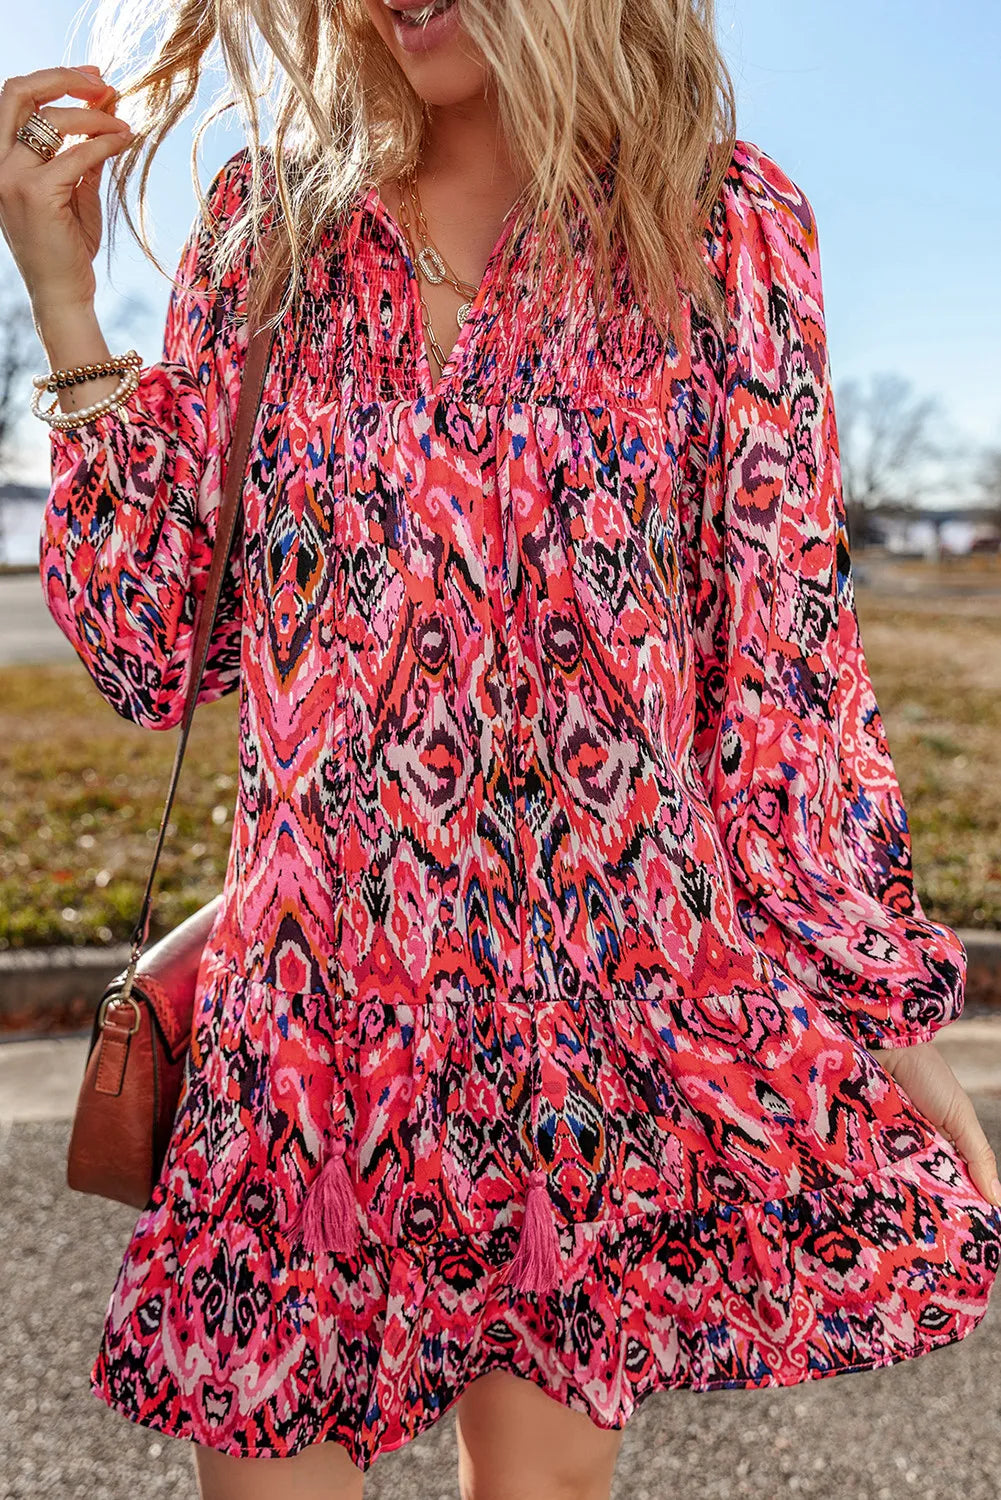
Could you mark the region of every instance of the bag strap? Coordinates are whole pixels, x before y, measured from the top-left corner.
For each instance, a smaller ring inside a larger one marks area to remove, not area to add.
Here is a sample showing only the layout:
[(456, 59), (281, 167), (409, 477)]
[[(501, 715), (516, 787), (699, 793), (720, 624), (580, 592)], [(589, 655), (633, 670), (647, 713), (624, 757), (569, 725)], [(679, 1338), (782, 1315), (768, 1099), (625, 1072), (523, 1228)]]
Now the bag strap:
[(194, 712), (209, 653), (209, 648), (222, 590), (222, 583), (238, 529), (243, 485), (251, 443), (277, 328), (262, 327), (277, 309), (284, 288), (276, 280), (260, 318), (251, 322), (229, 457), (223, 461), (222, 497), (218, 511), (216, 535), (206, 586), (197, 610), (192, 651), (192, 668), (186, 690), (184, 708), (174, 762), (140, 912), (131, 940), (132, 952), (119, 1000), (128, 998), (140, 952), (148, 936), (152, 890)]

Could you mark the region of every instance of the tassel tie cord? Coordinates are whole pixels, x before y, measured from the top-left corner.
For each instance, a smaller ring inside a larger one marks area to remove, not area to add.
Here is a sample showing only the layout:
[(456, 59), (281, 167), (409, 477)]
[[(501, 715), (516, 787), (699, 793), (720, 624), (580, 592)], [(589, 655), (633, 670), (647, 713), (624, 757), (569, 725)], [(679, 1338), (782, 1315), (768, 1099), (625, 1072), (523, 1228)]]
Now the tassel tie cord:
[(541, 1168), (530, 1172), (523, 1220), (517, 1249), (508, 1269), (508, 1282), (521, 1291), (544, 1293), (553, 1290), (560, 1282), (561, 1255), (559, 1236), (547, 1183), (547, 1172)]
[(301, 1243), (313, 1256), (328, 1251), (340, 1254), (353, 1254), (359, 1246), (358, 1205), (345, 1160), (345, 1141), (342, 1134), (332, 1141), (325, 1163), (313, 1181), (288, 1232), (289, 1239), (294, 1243)]
[[(331, 1140), (325, 1161), (312, 1182), (295, 1216), (286, 1229), (286, 1234), (292, 1243), (299, 1243), (315, 1257), (325, 1252), (350, 1255), (356, 1252), (360, 1244), (359, 1207), (345, 1159), (346, 1142), (343, 1117), (334, 1127), (337, 1132)], [(341, 1028), (338, 1024), (335, 1034), (335, 1051), (340, 1079), (344, 1079), (342, 1060)]]
[[(506, 1282), (520, 1292), (545, 1294), (554, 1290), (561, 1283), (563, 1269), (559, 1236), (552, 1199), (548, 1187), (548, 1175), (539, 1147), (539, 1097), (541, 1090), (541, 1050), (539, 1045), (537, 1004), (531, 1003), (529, 1072), (530, 1090), (530, 1124), (534, 1163), (528, 1178), (522, 1221), (517, 1247), (507, 1269)], [(515, 841), (517, 852), (522, 899), (519, 904), (521, 982), (527, 995), (534, 998), (537, 989), (533, 939), (527, 919), (525, 893), (530, 889), (524, 847), (519, 833)], [(512, 702), (518, 704), (518, 675), (521, 668), (515, 658), (520, 655), (519, 635), (514, 631), (511, 638)], [(513, 784), (518, 785), (517, 756), (513, 754), (510, 770)]]
[(524, 1211), (518, 1244), (507, 1271), (507, 1282), (519, 1291), (545, 1293), (554, 1290), (562, 1281), (562, 1263), (560, 1242), (552, 1200), (548, 1187), (548, 1173), (542, 1164), (538, 1146), (538, 1098), (537, 1075), (540, 1066), (536, 1016), (533, 1006), (532, 1025), (532, 1053), (530, 1061), (531, 1095), (531, 1122), (536, 1165), (528, 1177)]
[[(344, 1255), (356, 1254), (360, 1244), (359, 1207), (345, 1159), (346, 1144), (343, 1115), (323, 1162), (285, 1233), (292, 1244), (300, 1244), (314, 1257), (326, 1252)], [(538, 1097), (537, 1076), (539, 1065), (536, 1017), (533, 1011), (532, 1023), (531, 1090), (531, 1119), (536, 1165), (529, 1175), (519, 1241), (507, 1271), (508, 1283), (521, 1292), (546, 1293), (555, 1289), (563, 1280), (560, 1240), (548, 1184), (548, 1174), (541, 1162), (538, 1146)], [(335, 1046), (340, 1061), (340, 1030)]]

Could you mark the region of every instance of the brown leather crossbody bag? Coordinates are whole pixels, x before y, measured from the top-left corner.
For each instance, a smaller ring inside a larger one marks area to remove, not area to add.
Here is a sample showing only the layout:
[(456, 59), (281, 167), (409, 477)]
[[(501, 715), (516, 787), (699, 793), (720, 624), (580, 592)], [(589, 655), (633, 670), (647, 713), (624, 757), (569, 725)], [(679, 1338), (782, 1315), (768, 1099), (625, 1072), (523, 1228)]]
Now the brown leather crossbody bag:
[(101, 1196), (142, 1209), (148, 1207), (164, 1161), (178, 1107), (191, 1037), (197, 975), (201, 957), (223, 896), (216, 897), (143, 952), (148, 932), (154, 879), (207, 658), (225, 571), (237, 532), (243, 482), (275, 332), (262, 328), (279, 304), (278, 285), (258, 323), (251, 326), (210, 568), (194, 631), (191, 670), (172, 772), (128, 965), (104, 989), (95, 1014), (87, 1063), (76, 1107), (68, 1149), (67, 1183), (74, 1190)]

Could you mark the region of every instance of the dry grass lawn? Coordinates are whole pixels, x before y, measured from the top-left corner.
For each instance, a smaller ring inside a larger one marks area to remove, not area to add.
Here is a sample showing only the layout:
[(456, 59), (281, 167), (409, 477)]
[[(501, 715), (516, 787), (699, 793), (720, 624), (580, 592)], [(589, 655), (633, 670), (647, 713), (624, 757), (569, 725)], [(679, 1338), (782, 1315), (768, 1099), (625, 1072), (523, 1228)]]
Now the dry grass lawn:
[[(175, 754), (179, 730), (145, 731), (118, 716), (100, 697), (83, 667), (72, 664), (7, 668), (0, 674), (0, 948), (127, 940), (136, 921)], [(154, 888), (152, 938), (171, 927), (219, 891), (227, 857), (236, 782), (237, 699), (235, 695), (197, 708)]]
[(865, 650), (910, 819), (916, 885), (925, 912), (954, 926), (1001, 928), (1001, 571), (995, 558), (990, 565), (965, 567), (960, 559), (944, 567), (916, 566), (866, 570), (880, 587), (857, 589), (858, 610)]

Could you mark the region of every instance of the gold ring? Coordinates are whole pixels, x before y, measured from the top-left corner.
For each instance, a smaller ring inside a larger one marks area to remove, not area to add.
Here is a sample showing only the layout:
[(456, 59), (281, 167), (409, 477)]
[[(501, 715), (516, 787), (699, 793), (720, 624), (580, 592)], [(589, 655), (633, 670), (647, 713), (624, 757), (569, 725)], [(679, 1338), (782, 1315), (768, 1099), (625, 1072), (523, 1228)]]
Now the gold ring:
[(57, 154), (65, 139), (62, 133), (37, 111), (33, 111), (26, 121), (16, 130), (16, 138), (33, 150), (47, 162)]

